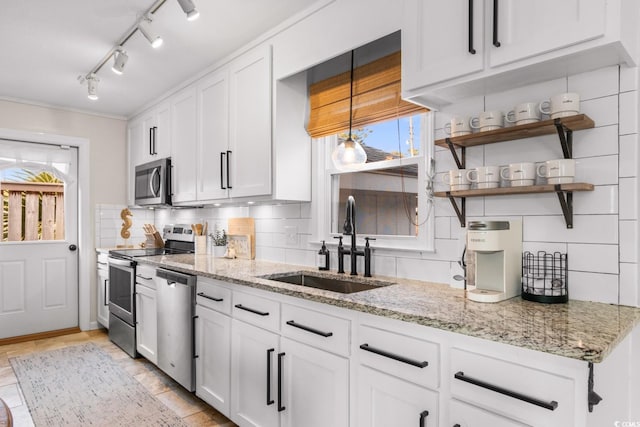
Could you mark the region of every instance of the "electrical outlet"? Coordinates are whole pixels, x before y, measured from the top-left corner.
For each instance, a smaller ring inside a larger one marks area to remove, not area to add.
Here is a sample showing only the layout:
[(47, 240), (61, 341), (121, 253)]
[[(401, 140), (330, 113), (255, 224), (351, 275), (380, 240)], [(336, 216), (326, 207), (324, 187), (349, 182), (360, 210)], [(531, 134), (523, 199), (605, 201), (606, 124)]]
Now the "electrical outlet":
[(287, 246), (297, 246), (298, 244), (297, 226), (285, 226), (284, 228), (285, 238), (285, 242)]

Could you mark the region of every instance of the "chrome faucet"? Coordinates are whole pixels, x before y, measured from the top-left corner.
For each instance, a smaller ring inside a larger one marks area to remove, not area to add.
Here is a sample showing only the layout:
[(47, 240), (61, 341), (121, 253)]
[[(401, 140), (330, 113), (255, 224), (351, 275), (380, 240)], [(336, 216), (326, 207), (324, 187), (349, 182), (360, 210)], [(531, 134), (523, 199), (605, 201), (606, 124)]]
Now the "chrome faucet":
[(342, 234), (351, 236), (351, 249), (344, 249), (342, 242), (342, 236), (338, 236), (339, 240), (338, 249), (338, 273), (344, 273), (344, 255), (350, 255), (351, 267), (350, 275), (357, 275), (357, 256), (363, 256), (365, 260), (365, 268), (364, 277), (371, 277), (370, 267), (371, 261), (371, 250), (369, 244), (369, 240), (376, 240), (368, 237), (365, 238), (366, 244), (364, 250), (358, 250), (356, 244), (357, 235), (356, 230), (356, 226), (355, 201), (354, 197), (350, 195), (347, 200), (346, 207), (346, 216)]

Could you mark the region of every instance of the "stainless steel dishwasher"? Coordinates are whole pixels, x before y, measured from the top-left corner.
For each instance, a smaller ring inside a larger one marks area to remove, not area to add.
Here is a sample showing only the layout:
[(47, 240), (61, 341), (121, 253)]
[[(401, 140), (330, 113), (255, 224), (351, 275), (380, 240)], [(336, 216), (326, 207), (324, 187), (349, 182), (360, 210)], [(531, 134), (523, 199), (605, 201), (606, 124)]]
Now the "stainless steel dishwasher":
[(195, 391), (195, 341), (194, 337), (195, 305), (195, 294), (196, 276), (160, 268), (155, 271), (157, 276), (160, 280), (158, 284), (157, 295), (158, 345), (158, 367), (189, 391)]

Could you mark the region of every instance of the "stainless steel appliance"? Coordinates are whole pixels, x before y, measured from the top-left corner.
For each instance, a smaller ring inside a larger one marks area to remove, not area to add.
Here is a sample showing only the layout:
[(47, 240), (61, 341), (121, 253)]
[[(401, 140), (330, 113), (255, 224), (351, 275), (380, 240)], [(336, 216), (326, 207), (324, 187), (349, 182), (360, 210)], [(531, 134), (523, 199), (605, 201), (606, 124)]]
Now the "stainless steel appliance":
[(160, 268), (155, 271), (159, 280), (157, 291), (158, 342), (158, 367), (189, 391), (195, 391), (195, 326), (195, 294), (196, 276)]
[(163, 230), (163, 235), (165, 242), (165, 248), (127, 249), (118, 249), (109, 251), (109, 338), (132, 357), (137, 357), (135, 327), (136, 322), (135, 301), (135, 293), (136, 263), (135, 258), (145, 256), (186, 253), (194, 253), (194, 238), (193, 233), (189, 225), (166, 225)]
[(170, 158), (165, 158), (159, 160), (136, 166), (135, 169), (135, 204), (141, 206), (167, 206), (171, 205), (171, 163)]

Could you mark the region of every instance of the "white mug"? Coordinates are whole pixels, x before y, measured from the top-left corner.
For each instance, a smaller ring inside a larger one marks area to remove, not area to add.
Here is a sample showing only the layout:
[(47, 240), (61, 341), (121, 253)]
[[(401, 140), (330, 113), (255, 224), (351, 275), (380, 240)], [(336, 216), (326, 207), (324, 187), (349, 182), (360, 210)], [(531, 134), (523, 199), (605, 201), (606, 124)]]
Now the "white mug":
[(463, 190), (468, 190), (470, 187), (470, 183), (467, 175), (468, 169), (454, 169), (456, 170), (451, 170), (443, 175), (442, 179), (444, 183), (449, 185), (452, 191)]
[(549, 160), (537, 166), (537, 175), (546, 179), (548, 184), (555, 184), (572, 183), (575, 176), (575, 165), (576, 163), (574, 159), (557, 159), (553, 160)]
[(512, 123), (519, 125), (533, 123), (541, 121), (541, 112), (537, 103), (533, 102), (528, 102), (526, 103), (522, 103), (515, 106), (514, 109), (508, 112), (505, 118), (507, 122)]
[(534, 185), (536, 174), (536, 167), (534, 162), (519, 162), (517, 163), (513, 163), (501, 170), (500, 174), (503, 179), (510, 181), (512, 187)]
[(487, 111), (479, 113), (478, 117), (471, 118), (470, 123), (471, 128), (475, 129), (479, 129), (481, 131), (486, 131), (498, 129), (504, 127), (504, 113), (501, 111)]
[(580, 98), (578, 93), (563, 93), (551, 97), (550, 100), (541, 101), (539, 108), (540, 112), (548, 115), (553, 119), (562, 117), (566, 117), (579, 114), (580, 108)]
[(468, 170), (467, 175), (468, 181), (476, 183), (478, 189), (496, 188), (499, 186), (500, 176), (500, 170), (499, 166), (481, 166), (474, 169)]
[(451, 119), (450, 123), (445, 124), (444, 129), (445, 133), (453, 137), (471, 134), (472, 130), (469, 124), (469, 117), (455, 117)]

